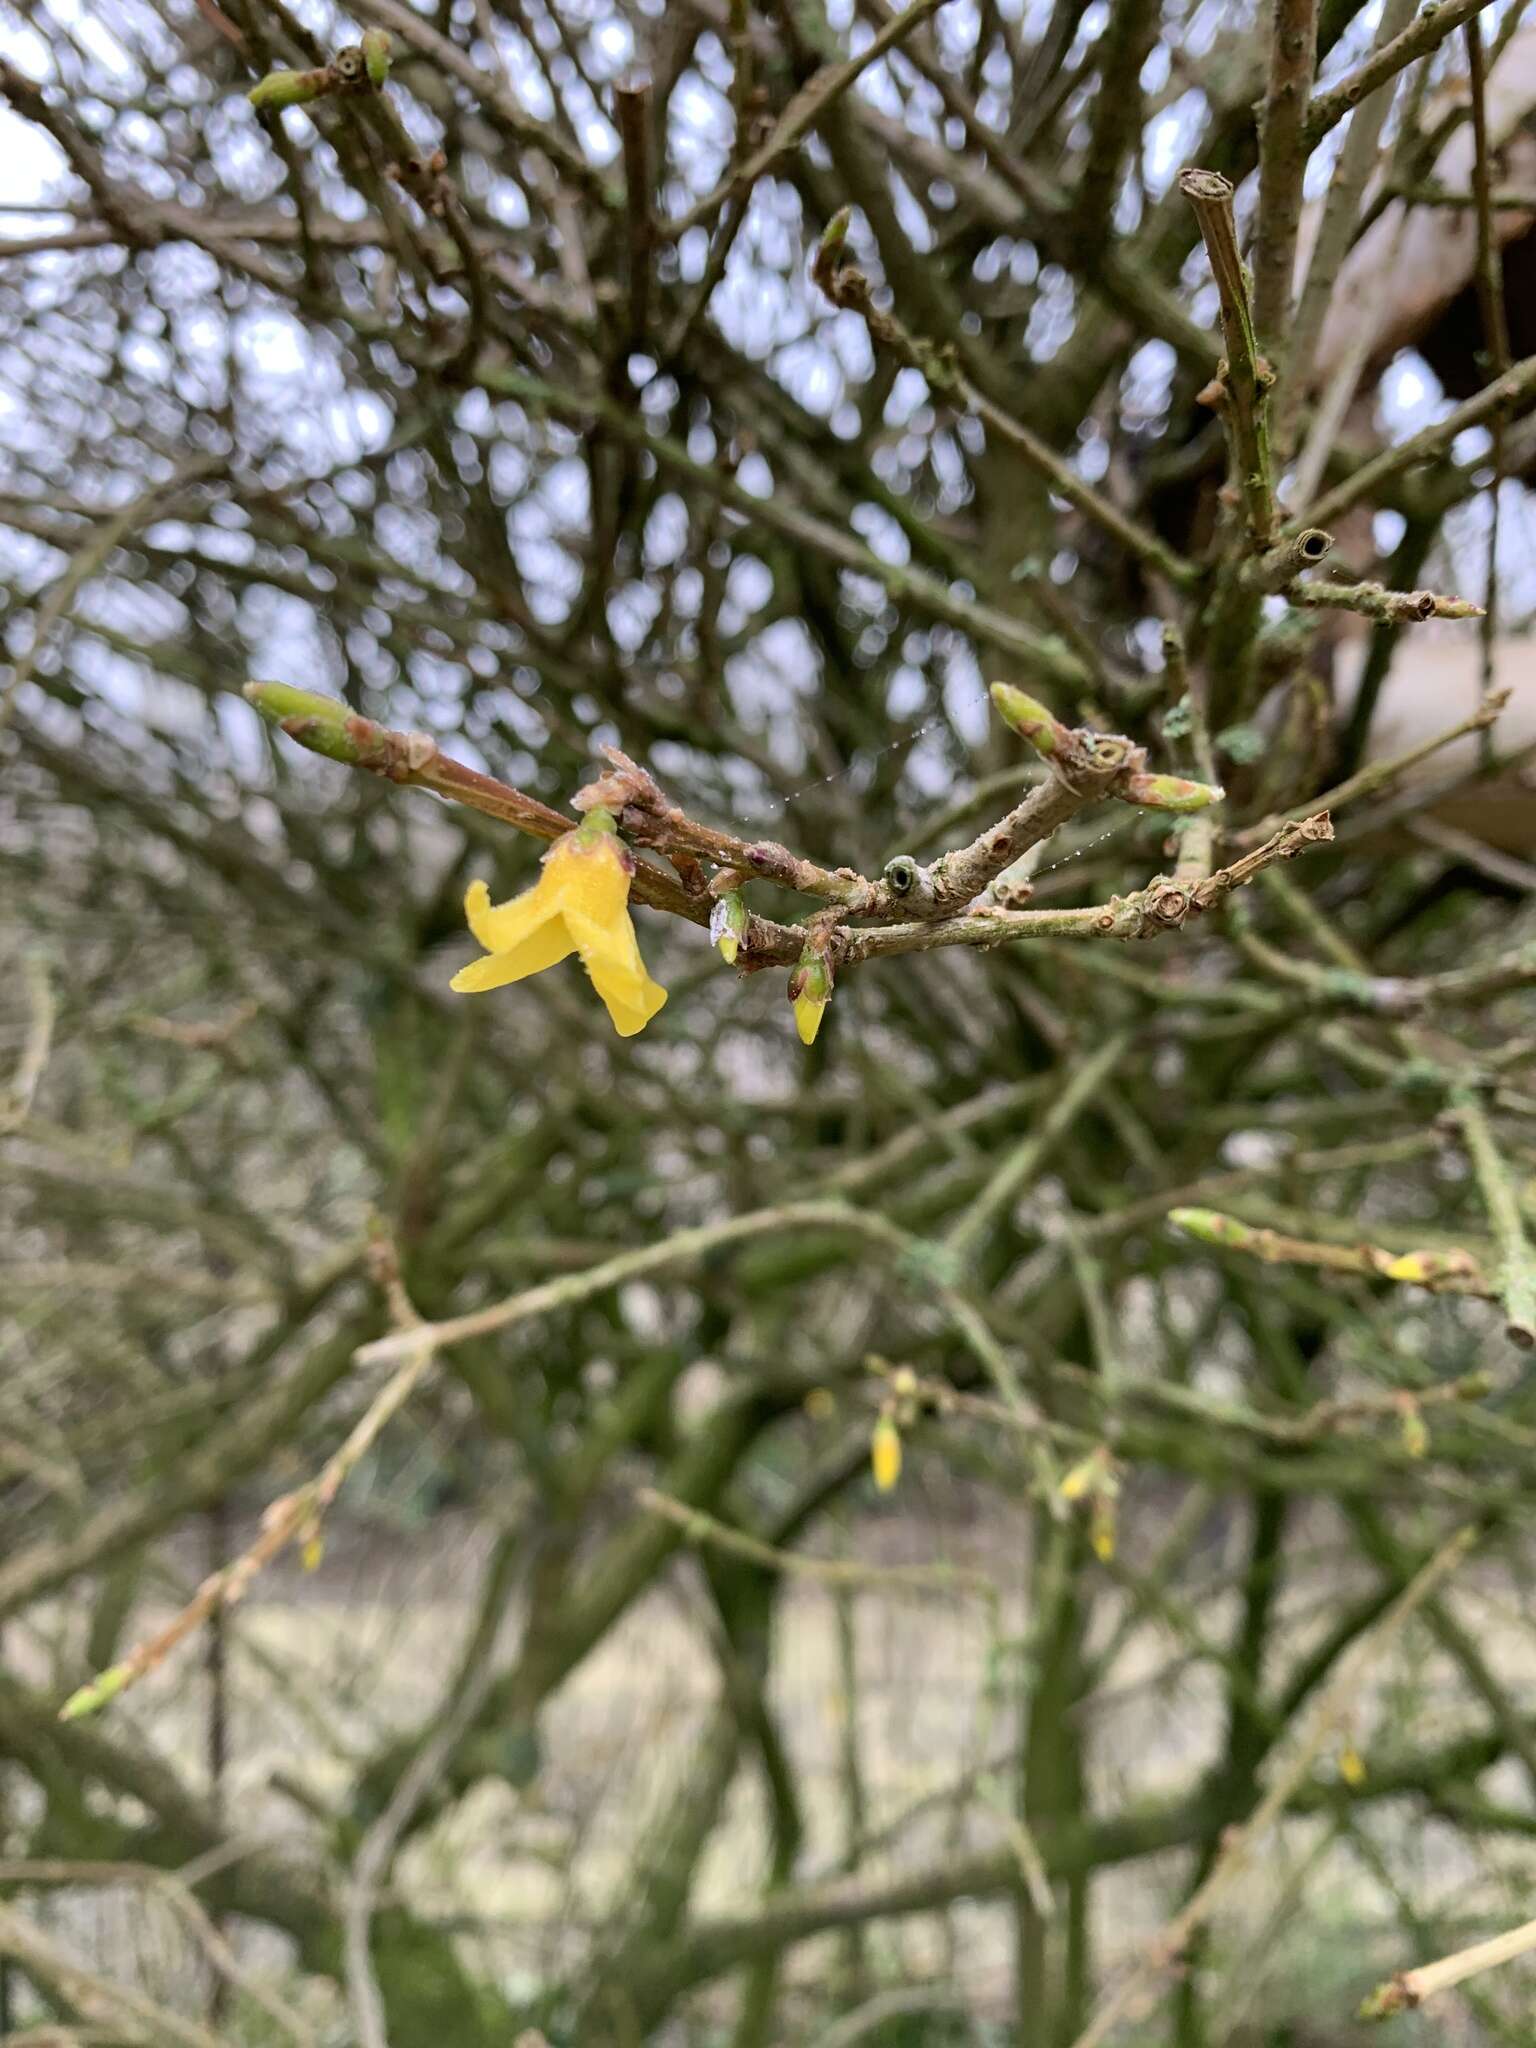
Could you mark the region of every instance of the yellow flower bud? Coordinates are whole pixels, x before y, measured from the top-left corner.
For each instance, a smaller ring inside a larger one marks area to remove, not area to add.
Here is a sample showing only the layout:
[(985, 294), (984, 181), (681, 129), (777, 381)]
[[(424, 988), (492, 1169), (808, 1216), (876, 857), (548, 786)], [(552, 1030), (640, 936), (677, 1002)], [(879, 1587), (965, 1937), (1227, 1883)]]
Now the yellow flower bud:
[(817, 1002), (803, 995), (795, 999), (794, 1012), (798, 1035), (803, 1045), (810, 1046), (816, 1038), (827, 1005), (825, 1001)]
[(1058, 1497), (1070, 1502), (1080, 1501), (1096, 1488), (1102, 1472), (1102, 1459), (1100, 1450), (1096, 1449), (1069, 1469), (1058, 1484)]
[(1094, 1494), (1090, 1507), (1089, 1522), (1089, 1541), (1100, 1562), (1109, 1563), (1115, 1555), (1117, 1536), (1117, 1512), (1115, 1496), (1106, 1490)]
[(814, 1042), (832, 992), (832, 979), (825, 960), (807, 948), (791, 978), (789, 988), (799, 1037), (804, 1045), (809, 1046)]
[(871, 1463), (874, 1482), (878, 1492), (887, 1493), (894, 1489), (899, 1479), (902, 1465), (902, 1446), (899, 1432), (889, 1416), (883, 1415), (876, 1422), (871, 1441)]
[(745, 903), (739, 890), (728, 890), (718, 898), (711, 913), (710, 936), (727, 965), (733, 965), (737, 959), (741, 942), (746, 932), (747, 914)]

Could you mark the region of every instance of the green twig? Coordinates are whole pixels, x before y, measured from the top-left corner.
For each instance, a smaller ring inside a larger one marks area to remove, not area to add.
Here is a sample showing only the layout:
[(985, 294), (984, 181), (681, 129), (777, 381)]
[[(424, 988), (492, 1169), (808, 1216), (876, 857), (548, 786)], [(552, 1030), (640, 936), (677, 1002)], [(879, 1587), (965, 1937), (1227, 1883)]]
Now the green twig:
[(1500, 1256), (1498, 1292), (1506, 1317), (1506, 1332), (1512, 1341), (1525, 1349), (1536, 1347), (1536, 1254), (1527, 1235), (1520, 1200), (1480, 1097), (1471, 1087), (1455, 1090), (1452, 1102)]

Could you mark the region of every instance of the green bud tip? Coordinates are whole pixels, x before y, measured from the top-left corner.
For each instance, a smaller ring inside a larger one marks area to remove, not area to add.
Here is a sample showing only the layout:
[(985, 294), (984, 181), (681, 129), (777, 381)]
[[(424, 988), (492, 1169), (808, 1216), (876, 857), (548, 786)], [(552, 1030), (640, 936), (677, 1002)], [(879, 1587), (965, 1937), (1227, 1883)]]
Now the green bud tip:
[(617, 832), (617, 824), (613, 813), (606, 805), (594, 805), (584, 812), (581, 823), (576, 829), (575, 837), (582, 846), (590, 846), (600, 838), (614, 836)]
[(852, 211), (851, 206), (845, 206), (835, 213), (824, 230), (821, 239), (821, 250), (828, 255), (838, 253), (846, 241), (851, 223)]
[(1063, 734), (1062, 726), (1047, 709), (1021, 690), (1003, 682), (990, 685), (990, 695), (995, 708), (1008, 727), (1021, 736), (1045, 758), (1053, 756), (1059, 749)]
[(89, 1683), (73, 1693), (60, 1710), (59, 1717), (60, 1721), (70, 1721), (86, 1717), (108, 1704), (127, 1684), (131, 1675), (131, 1666), (125, 1662), (110, 1667)]
[(269, 73), (250, 89), (247, 96), (250, 104), (259, 111), (276, 110), (306, 104), (322, 96), (325, 89), (322, 73), (279, 69)]
[(1194, 1208), (1178, 1208), (1169, 1212), (1169, 1221), (1177, 1228), (1202, 1241), (1218, 1245), (1243, 1246), (1252, 1235), (1249, 1227), (1238, 1220), (1210, 1210)]
[(1117, 787), (1117, 792), (1124, 800), (1141, 806), (1179, 814), (1186, 814), (1200, 811), (1221, 800), (1225, 793), (1221, 787), (1167, 774), (1136, 773), (1128, 776)]
[(361, 44), (369, 79), (375, 88), (382, 88), (388, 79), (391, 66), (392, 40), (387, 31), (379, 28), (371, 28), (362, 35)]
[(747, 916), (744, 900), (738, 890), (728, 890), (717, 900), (712, 910), (709, 929), (711, 939), (727, 964), (734, 964), (738, 956), (741, 940), (745, 936)]
[(354, 735), (355, 715), (344, 701), (277, 682), (252, 682), (245, 684), (243, 694), (264, 718), (279, 726), (292, 739), (310, 750), (346, 764), (357, 765), (360, 753)]

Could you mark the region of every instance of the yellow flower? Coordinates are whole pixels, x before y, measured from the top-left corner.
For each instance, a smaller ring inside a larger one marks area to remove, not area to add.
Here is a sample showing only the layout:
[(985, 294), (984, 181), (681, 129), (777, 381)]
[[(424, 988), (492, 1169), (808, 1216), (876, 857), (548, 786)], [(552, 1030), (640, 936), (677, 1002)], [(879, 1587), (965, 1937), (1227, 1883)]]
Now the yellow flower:
[(545, 856), (538, 884), (503, 905), (492, 906), (484, 881), (471, 883), (464, 902), (469, 927), (488, 955), (456, 973), (450, 986), (458, 993), (475, 993), (495, 989), (551, 967), (576, 952), (620, 1036), (637, 1034), (664, 1005), (667, 993), (649, 977), (641, 958), (627, 903), (633, 862), (602, 813), (593, 812), (581, 828), (554, 842)]

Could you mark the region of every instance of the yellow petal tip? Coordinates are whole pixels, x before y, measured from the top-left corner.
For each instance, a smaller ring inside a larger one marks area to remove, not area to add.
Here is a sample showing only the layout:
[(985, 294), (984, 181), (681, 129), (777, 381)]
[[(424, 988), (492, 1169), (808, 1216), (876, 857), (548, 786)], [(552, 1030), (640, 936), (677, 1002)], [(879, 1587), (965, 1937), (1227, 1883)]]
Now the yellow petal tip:
[(823, 1015), (827, 1007), (826, 1001), (815, 1001), (804, 995), (794, 1000), (794, 1011), (798, 1034), (802, 1043), (808, 1047), (814, 1042), (820, 1027)]

